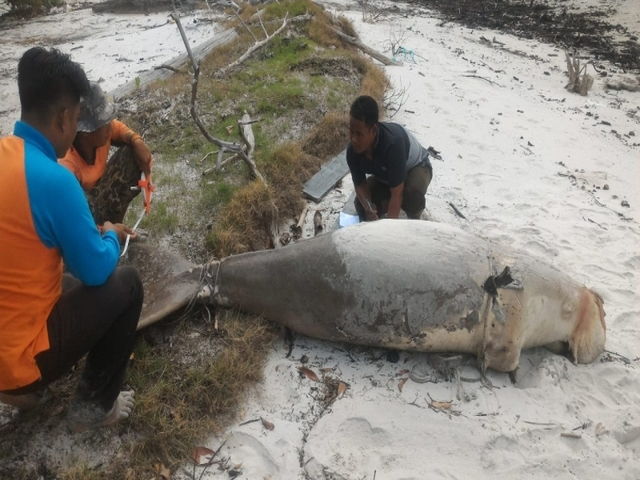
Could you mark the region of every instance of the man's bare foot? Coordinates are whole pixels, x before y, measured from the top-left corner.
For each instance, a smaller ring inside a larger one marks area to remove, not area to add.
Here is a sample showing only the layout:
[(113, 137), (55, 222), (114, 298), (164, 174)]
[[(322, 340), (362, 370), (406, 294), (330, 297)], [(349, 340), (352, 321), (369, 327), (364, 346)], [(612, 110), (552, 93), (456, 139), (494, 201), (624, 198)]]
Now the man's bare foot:
[(77, 433), (83, 432), (92, 429), (113, 425), (119, 421), (129, 417), (133, 409), (135, 401), (134, 398), (134, 391), (122, 391), (115, 401), (110, 411), (105, 414), (100, 415), (96, 415), (94, 411), (89, 412), (85, 407), (69, 413), (69, 422), (71, 430)]

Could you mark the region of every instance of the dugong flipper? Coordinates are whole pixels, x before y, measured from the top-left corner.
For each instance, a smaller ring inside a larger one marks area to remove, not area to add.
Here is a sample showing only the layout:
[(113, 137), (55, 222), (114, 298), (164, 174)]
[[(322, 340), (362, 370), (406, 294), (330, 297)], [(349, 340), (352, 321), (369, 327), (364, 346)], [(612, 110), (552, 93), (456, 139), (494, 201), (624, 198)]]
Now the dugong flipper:
[(382, 220), (346, 228), (276, 250), (260, 251), (229, 257), (210, 267), (215, 273), (214, 301), (223, 306), (232, 306), (264, 316), (303, 334), (324, 339), (408, 350), (437, 352), (448, 351), (477, 354), (485, 367), (510, 372), (518, 367), (521, 348), (567, 342), (576, 361), (584, 363), (593, 361), (604, 350), (605, 330), (603, 303), (599, 296), (553, 267), (522, 254), (517, 254), (452, 226), (424, 221)]

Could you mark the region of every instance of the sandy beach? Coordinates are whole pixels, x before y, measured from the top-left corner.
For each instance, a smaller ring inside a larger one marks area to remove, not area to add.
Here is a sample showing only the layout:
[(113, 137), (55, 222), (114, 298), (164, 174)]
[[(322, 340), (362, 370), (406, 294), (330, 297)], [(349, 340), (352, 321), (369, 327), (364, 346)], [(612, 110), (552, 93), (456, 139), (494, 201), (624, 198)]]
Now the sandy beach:
[[(605, 301), (608, 351), (592, 365), (578, 365), (545, 349), (525, 350), (515, 377), (491, 371), (483, 382), (473, 358), (400, 352), (396, 358), (387, 351), (328, 342), (297, 336), (290, 357), (285, 342), (276, 342), (265, 366), (264, 381), (247, 394), (236, 423), (221, 435), (211, 437), (201, 444), (216, 451), (239, 474), (233, 478), (257, 480), (354, 480), (495, 479), (640, 479), (640, 129), (640, 92), (606, 90), (605, 81), (623, 73), (615, 67), (606, 79), (597, 75), (587, 97), (568, 92), (564, 51), (556, 46), (491, 30), (469, 28), (443, 20), (434, 12), (416, 5), (393, 2), (396, 8), (369, 24), (355, 1), (320, 2), (330, 10), (351, 20), (364, 43), (391, 56), (390, 44), (397, 41), (409, 52), (398, 57), (403, 65), (384, 67), (394, 89), (404, 100), (391, 120), (407, 127), (424, 144), (441, 152), (442, 160), (433, 159), (434, 178), (427, 195), (427, 220), (454, 224), (467, 231), (543, 259), (599, 293)], [(108, 91), (182, 52), (183, 47), (174, 25), (167, 23), (167, 13), (144, 15), (101, 15), (99, 23), (87, 9), (47, 16), (11, 30), (16, 33), (0, 42), (0, 133), (8, 134), (19, 112), (14, 69), (37, 29), (39, 42), (69, 52)], [(321, 210), (326, 229), (331, 229), (353, 187), (349, 176), (319, 204), (310, 203), (303, 235), (313, 235), (313, 212)], [(634, 0), (574, 0), (579, 7), (608, 5), (619, 9), (613, 18), (640, 36), (640, 8)], [(189, 39), (196, 45), (220, 28), (202, 12), (187, 20)], [(309, 374), (341, 386), (337, 398), (327, 401), (324, 385)], [(203, 472), (202, 479), (229, 479), (229, 469), (220, 470), (214, 465)], [(415, 382), (414, 369), (426, 370), (426, 383)], [(173, 478), (192, 478), (181, 470)], [(455, 214), (452, 204), (465, 216)]]
[[(397, 363), (389, 362), (386, 352), (297, 337), (290, 359), (284, 344), (271, 352), (263, 384), (249, 395), (237, 425), (206, 444), (214, 450), (227, 441), (219, 455), (228, 457), (231, 464), (241, 465), (242, 479), (417, 479), (564, 478), (640, 479), (640, 378), (638, 368), (639, 347), (640, 193), (635, 184), (639, 176), (640, 93), (607, 91), (599, 77), (587, 97), (567, 92), (564, 52), (558, 47), (489, 30), (472, 30), (453, 23), (442, 23), (435, 13), (412, 5), (373, 23), (364, 23), (358, 6), (351, 2), (332, 2), (327, 7), (351, 19), (365, 44), (389, 54), (389, 40), (401, 37), (404, 48), (414, 53), (403, 58), (403, 66), (385, 67), (395, 90), (406, 92), (406, 102), (392, 119), (410, 129), (422, 142), (442, 152), (442, 161), (434, 160), (434, 179), (427, 196), (428, 219), (453, 223), (466, 230), (543, 258), (601, 294), (605, 300), (608, 353), (592, 365), (579, 365), (543, 349), (524, 352), (514, 385), (506, 374), (489, 372), (490, 386), (474, 381), (480, 376), (471, 359), (454, 360), (454, 368), (443, 374), (434, 357), (401, 352)], [(298, 373), (301, 366), (349, 385), (348, 390), (325, 409), (319, 384)], [(349, 175), (319, 206), (330, 227), (352, 187)], [(413, 367), (427, 364), (432, 371), (429, 383), (416, 383), (409, 378)], [(276, 426), (271, 432), (260, 422), (239, 424), (262, 417)], [(228, 474), (211, 469), (202, 478), (224, 478)], [(625, 17), (638, 32), (637, 13)], [(448, 203), (454, 204), (466, 217), (466, 221), (454, 214)], [(307, 225), (318, 206), (311, 204)]]

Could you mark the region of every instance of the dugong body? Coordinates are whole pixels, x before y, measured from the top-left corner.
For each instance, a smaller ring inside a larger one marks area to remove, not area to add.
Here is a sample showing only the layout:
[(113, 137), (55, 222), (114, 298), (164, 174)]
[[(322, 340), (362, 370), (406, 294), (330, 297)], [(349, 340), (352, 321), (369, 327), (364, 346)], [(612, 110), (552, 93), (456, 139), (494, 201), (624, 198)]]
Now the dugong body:
[(215, 281), (213, 297), (215, 303), (262, 315), (295, 331), (316, 338), (406, 350), (433, 352), (464, 352), (478, 355), (484, 366), (501, 371), (512, 371), (518, 366), (521, 349), (567, 342), (576, 361), (583, 363), (592, 362), (604, 350), (605, 336), (604, 313), (600, 297), (562, 272), (539, 260), (515, 253), (452, 226), (427, 221), (381, 220), (335, 231), (276, 250), (261, 251), (229, 257), (208, 266)]

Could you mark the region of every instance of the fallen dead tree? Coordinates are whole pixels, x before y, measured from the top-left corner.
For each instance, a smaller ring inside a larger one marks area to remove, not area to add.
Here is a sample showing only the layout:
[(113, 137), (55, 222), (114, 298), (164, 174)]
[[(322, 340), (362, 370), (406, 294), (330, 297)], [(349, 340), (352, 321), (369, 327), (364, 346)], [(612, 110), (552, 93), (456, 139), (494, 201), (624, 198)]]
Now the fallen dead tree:
[(332, 30), (343, 40), (352, 45), (356, 47), (366, 54), (379, 61), (383, 64), (387, 66), (398, 66), (403, 64), (383, 54), (362, 43), (359, 39), (346, 34), (339, 29), (332, 26)]

